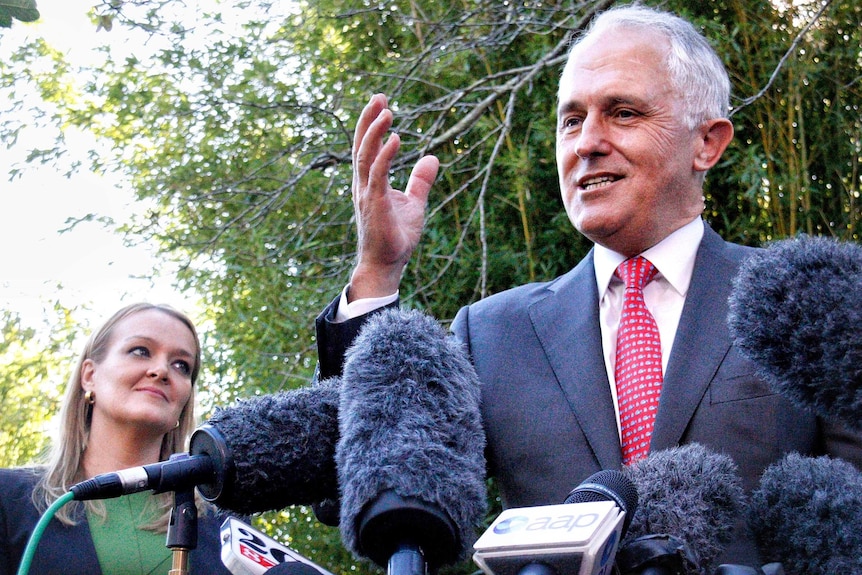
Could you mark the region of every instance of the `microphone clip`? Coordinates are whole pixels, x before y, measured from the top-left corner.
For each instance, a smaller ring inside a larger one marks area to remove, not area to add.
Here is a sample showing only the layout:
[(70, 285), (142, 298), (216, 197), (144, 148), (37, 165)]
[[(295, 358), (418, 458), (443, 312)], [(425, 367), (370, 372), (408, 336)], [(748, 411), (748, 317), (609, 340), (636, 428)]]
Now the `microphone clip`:
[[(440, 509), (417, 498), (400, 496), (391, 489), (382, 492), (375, 500), (371, 501), (357, 518), (360, 549), (362, 553), (380, 566), (390, 565), (394, 555), (398, 555), (397, 561), (407, 564), (415, 560), (418, 552), (433, 572), (442, 565), (457, 562), (460, 545), (456, 529), (450, 517)], [(405, 534), (409, 534), (408, 541), (403, 540)], [(401, 542), (394, 546), (392, 542)]]
[(645, 568), (659, 568), (667, 575), (684, 575), (697, 572), (698, 559), (696, 555), (683, 540), (673, 536), (664, 534), (642, 536), (627, 542), (619, 549), (616, 559), (616, 565), (621, 575), (637, 575), (644, 572)]

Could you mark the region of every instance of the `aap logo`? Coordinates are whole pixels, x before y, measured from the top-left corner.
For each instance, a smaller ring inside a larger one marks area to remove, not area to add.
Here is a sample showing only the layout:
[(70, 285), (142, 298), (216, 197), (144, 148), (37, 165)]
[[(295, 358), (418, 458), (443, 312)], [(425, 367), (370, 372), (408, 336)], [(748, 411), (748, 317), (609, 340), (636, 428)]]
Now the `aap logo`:
[(493, 531), (496, 534), (503, 535), (518, 531), (523, 530), (529, 522), (528, 518), (524, 516), (514, 516), (516, 517), (511, 517), (504, 520), (495, 525)]

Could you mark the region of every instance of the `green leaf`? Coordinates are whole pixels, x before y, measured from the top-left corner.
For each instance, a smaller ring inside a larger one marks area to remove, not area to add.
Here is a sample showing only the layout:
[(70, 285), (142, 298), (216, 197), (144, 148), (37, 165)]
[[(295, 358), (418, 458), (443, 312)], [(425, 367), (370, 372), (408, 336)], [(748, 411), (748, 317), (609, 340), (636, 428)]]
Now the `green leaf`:
[(40, 16), (35, 0), (0, 0), (0, 27), (11, 27), (12, 18), (25, 22), (32, 22), (38, 20)]

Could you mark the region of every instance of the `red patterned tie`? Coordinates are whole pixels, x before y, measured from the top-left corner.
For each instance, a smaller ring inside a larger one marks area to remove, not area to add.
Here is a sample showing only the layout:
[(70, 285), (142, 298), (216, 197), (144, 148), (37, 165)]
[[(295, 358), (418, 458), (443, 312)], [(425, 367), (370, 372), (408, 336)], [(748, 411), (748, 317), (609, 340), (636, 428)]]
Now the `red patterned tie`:
[(622, 438), (623, 463), (627, 465), (647, 455), (663, 380), (661, 346), (658, 328), (654, 318), (645, 306), (642, 288), (653, 279), (657, 271), (651, 262), (640, 256), (621, 262), (615, 274), (622, 279), (626, 286), (617, 339), (615, 372)]

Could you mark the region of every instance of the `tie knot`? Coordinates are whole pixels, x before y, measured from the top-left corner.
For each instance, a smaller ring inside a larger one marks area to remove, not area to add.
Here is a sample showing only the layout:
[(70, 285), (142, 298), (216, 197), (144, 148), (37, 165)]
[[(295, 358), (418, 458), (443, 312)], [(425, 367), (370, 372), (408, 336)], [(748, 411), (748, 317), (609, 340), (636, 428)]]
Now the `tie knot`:
[(641, 290), (655, 277), (657, 270), (655, 266), (648, 260), (642, 256), (637, 256), (626, 260), (619, 265), (616, 270), (616, 275), (625, 282), (626, 287)]

